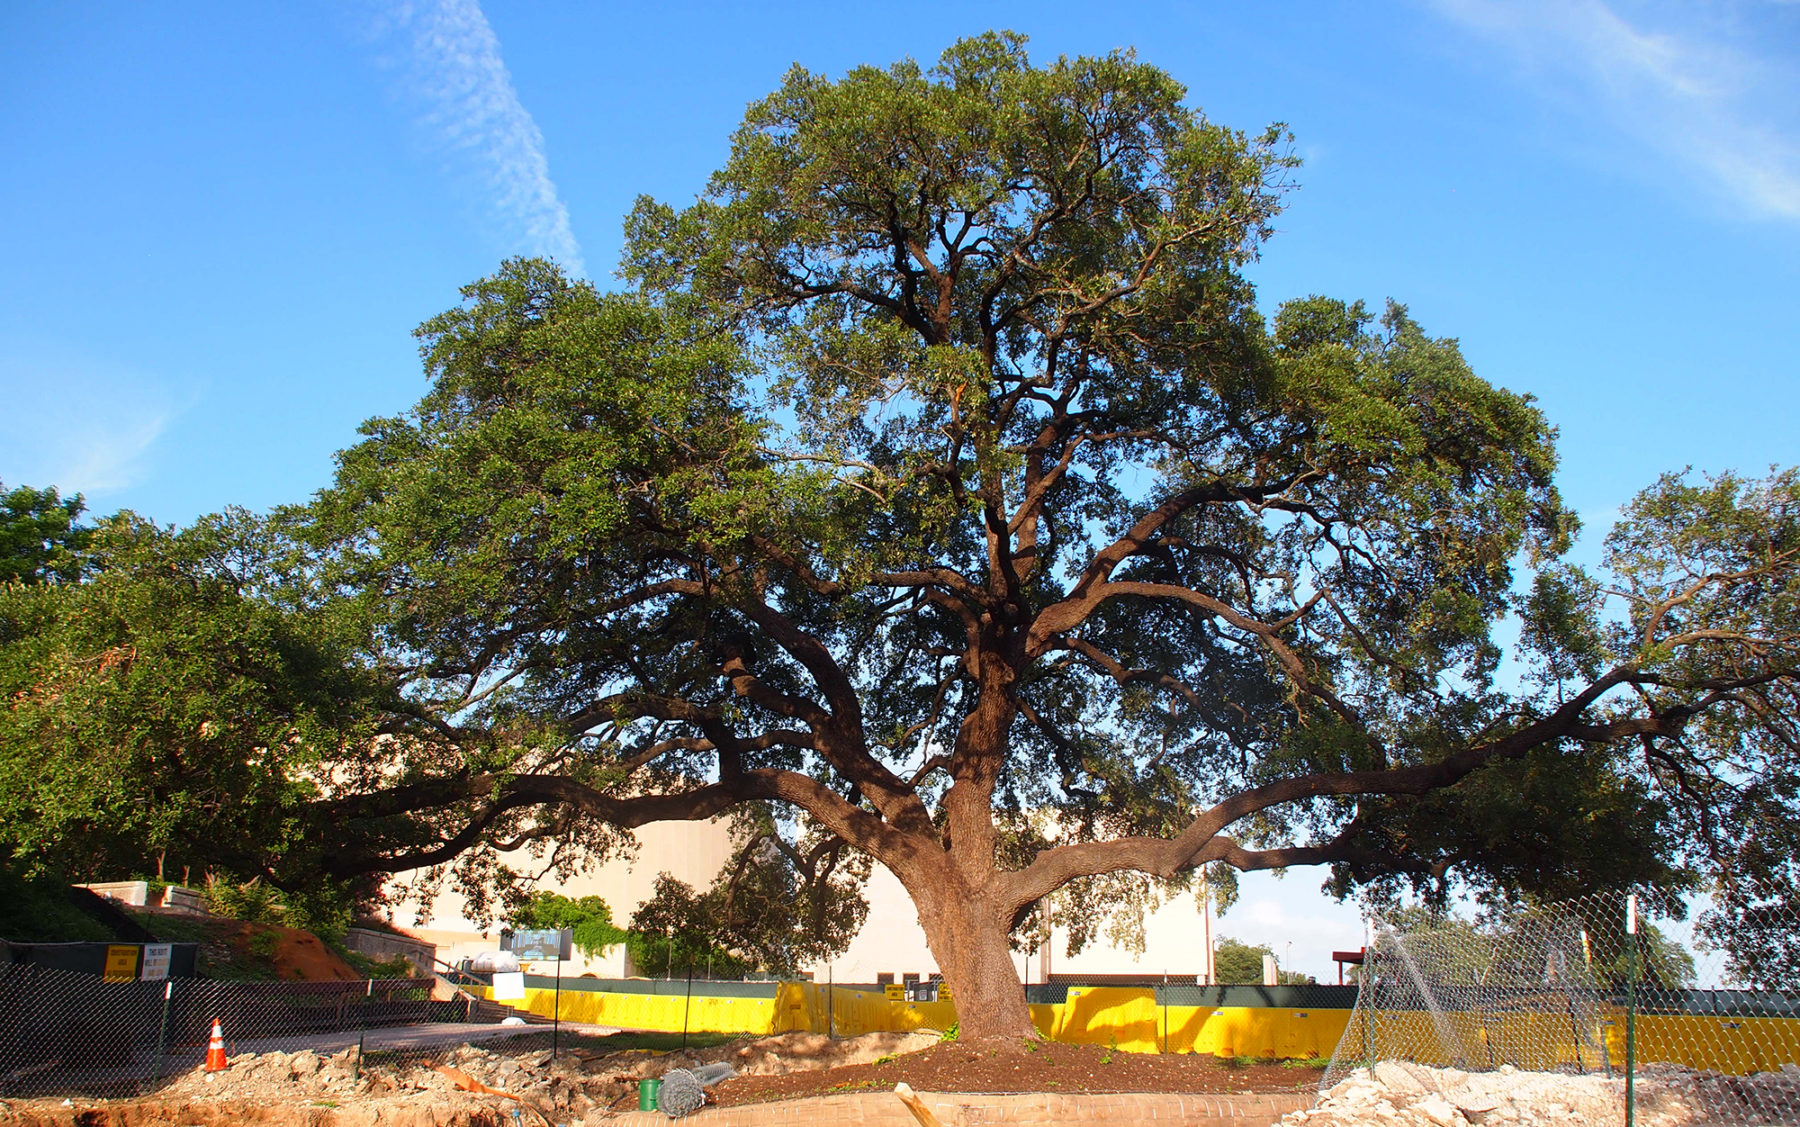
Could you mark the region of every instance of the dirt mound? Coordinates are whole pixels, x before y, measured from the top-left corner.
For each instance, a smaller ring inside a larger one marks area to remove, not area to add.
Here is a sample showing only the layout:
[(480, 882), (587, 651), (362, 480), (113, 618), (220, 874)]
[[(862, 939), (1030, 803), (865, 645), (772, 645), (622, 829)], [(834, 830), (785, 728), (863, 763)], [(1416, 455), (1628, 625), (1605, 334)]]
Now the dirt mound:
[(1206, 1055), (1128, 1053), (1100, 1046), (1034, 1042), (1016, 1044), (940, 1043), (910, 1054), (876, 1058), (865, 1063), (827, 1069), (732, 1077), (713, 1090), (721, 1106), (844, 1092), (888, 1090), (903, 1080), (919, 1091), (974, 1093), (1118, 1093), (1123, 1092), (1236, 1093), (1310, 1092), (1316, 1089), (1321, 1069), (1268, 1063), (1237, 1065)]
[(357, 970), (310, 932), (267, 924), (247, 924), (248, 932), (244, 941), (253, 950), (270, 942), (260, 937), (274, 934), (274, 949), (269, 957), (279, 977), (285, 980), (314, 981), (354, 981), (363, 977)]
[(364, 976), (310, 932), (271, 924), (219, 919), (213, 922), (215, 942), (231, 947), (231, 963), (240, 967), (259, 964), (267, 968), (274, 977), (286, 981), (358, 981)]
[(276, 925), (157, 909), (138, 909), (132, 914), (161, 942), (198, 943), (201, 977), (229, 980), (358, 981), (364, 976), (311, 932)]
[(920, 1052), (939, 1044), (941, 1039), (937, 1033), (876, 1032), (853, 1038), (835, 1040), (818, 1033), (790, 1033), (764, 1038), (742, 1045), (724, 1047), (693, 1054), (696, 1064), (719, 1062), (731, 1063), (739, 1076), (777, 1076), (850, 1067)]

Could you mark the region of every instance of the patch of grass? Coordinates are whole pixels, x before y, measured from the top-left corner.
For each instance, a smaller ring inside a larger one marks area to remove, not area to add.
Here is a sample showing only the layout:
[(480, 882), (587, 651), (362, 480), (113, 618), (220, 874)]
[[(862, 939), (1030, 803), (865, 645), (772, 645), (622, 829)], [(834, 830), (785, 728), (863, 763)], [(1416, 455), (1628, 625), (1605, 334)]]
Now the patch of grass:
[(144, 912), (129, 912), (133, 919), (155, 935), (162, 942), (203, 943), (216, 941), (217, 927), (210, 925), (206, 917), (169, 915)]
[(116, 938), (109, 929), (71, 904), (67, 885), (48, 879), (25, 879), (0, 866), (0, 937), (20, 941), (106, 941)]
[(955, 1042), (959, 1039), (960, 1029), (960, 1023), (954, 1020), (949, 1027), (940, 1035), (940, 1043), (951, 1043)]
[(276, 931), (258, 931), (252, 933), (244, 945), (251, 956), (262, 960), (272, 960), (280, 949), (281, 937)]
[(340, 1106), (337, 1101), (329, 1100), (316, 1100), (311, 1105), (312, 1107), (334, 1109)]
[(1028, 1037), (1023, 1039), (1022, 1044), (1027, 1052), (1036, 1053), (1042, 1048), (1042, 1043), (1036, 1039)]
[(842, 1092), (880, 1088), (885, 1086), (882, 1081), (869, 1079), (858, 1081), (848, 1081), (830, 1086), (826, 1091)]
[(891, 1063), (897, 1059), (897, 1054), (890, 1053), (877, 1058), (870, 1063), (876, 1065), (883, 1065)]
[(1294, 1069), (1326, 1069), (1330, 1064), (1330, 1057), (1316, 1056), (1311, 1058), (1301, 1059), (1289, 1059), (1281, 1062), (1282, 1067)]
[(272, 960), (257, 953), (257, 947), (278, 944), (277, 932), (267, 931), (261, 934), (270, 938), (260, 941), (253, 935), (245, 946), (240, 947), (237, 941), (240, 930), (245, 926), (239, 921), (206, 916), (191, 916), (150, 912), (129, 912), (132, 918), (162, 942), (199, 944), (197, 967), (200, 977), (224, 981), (272, 981), (278, 978)]
[(410, 978), (416, 975), (414, 968), (404, 957), (397, 955), (385, 960), (378, 960), (336, 944), (328, 944), (334, 952), (355, 968), (361, 978), (378, 979)]

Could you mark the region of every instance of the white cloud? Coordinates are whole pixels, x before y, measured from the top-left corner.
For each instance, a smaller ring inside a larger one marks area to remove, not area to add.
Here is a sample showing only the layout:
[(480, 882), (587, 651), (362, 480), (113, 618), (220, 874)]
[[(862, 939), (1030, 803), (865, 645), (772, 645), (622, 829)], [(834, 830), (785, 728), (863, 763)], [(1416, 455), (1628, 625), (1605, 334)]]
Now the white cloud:
[(155, 379), (78, 356), (15, 352), (0, 362), (0, 387), (6, 388), (9, 410), (0, 417), (0, 480), (8, 485), (56, 486), (65, 494), (82, 492), (91, 498), (129, 487), (141, 477), (147, 455), (178, 411), (166, 390)]
[(1567, 97), (1576, 113), (1597, 114), (1653, 149), (1687, 167), (1714, 190), (1753, 216), (1800, 220), (1800, 78), (1790, 62), (1756, 51), (1754, 29), (1718, 17), (1725, 9), (1696, 7), (1642, 8), (1630, 20), (1601, 0), (1433, 0), (1434, 7), (1455, 23), (1507, 49), (1545, 93)]
[(483, 185), (492, 217), (503, 227), (506, 241), (527, 252), (552, 257), (577, 276), (586, 272), (565, 206), (550, 175), (542, 133), (520, 101), (500, 51), (500, 45), (477, 0), (405, 0), (387, 7), (373, 29), (380, 40), (395, 40), (385, 60), (398, 68), (405, 95), (422, 105), (422, 126), (459, 161), (465, 161)]

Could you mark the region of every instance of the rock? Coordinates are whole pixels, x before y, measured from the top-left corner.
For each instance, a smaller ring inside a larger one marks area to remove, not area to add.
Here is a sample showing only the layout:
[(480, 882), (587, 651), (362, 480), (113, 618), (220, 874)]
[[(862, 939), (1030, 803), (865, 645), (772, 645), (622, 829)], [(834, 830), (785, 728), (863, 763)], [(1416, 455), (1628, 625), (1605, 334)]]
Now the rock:
[(1463, 1120), (1460, 1112), (1441, 1096), (1432, 1092), (1412, 1105), (1413, 1109), (1439, 1127), (1454, 1127)]
[(288, 1061), (288, 1066), (292, 1074), (298, 1077), (305, 1077), (313, 1075), (320, 1067), (320, 1058), (310, 1050), (302, 1050), (293, 1054)]
[(1422, 1093), (1428, 1090), (1426, 1084), (1420, 1075), (1422, 1070), (1409, 1062), (1393, 1061), (1382, 1061), (1377, 1064), (1374, 1071), (1374, 1080), (1388, 1088), (1391, 1092), (1406, 1093), (1411, 1092)]
[(1494, 1096), (1470, 1095), (1453, 1098), (1456, 1109), (1472, 1123), (1481, 1123), (1476, 1116), (1483, 1116), (1498, 1108), (1501, 1103)]
[(1351, 1083), (1345, 1090), (1338, 1094), (1338, 1098), (1345, 1104), (1353, 1107), (1373, 1102), (1377, 1098), (1379, 1090), (1374, 1084), (1365, 1081)]

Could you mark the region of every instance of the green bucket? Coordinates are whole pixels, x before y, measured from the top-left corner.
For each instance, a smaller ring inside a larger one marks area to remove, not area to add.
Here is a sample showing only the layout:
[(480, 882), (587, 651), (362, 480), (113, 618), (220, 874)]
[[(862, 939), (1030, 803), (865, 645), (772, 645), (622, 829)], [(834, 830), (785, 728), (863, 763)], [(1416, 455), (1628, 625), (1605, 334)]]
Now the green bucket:
[(658, 1111), (658, 1097), (661, 1081), (657, 1078), (646, 1078), (640, 1080), (638, 1087), (638, 1110), (643, 1111)]

